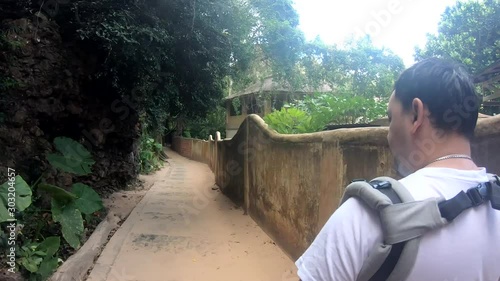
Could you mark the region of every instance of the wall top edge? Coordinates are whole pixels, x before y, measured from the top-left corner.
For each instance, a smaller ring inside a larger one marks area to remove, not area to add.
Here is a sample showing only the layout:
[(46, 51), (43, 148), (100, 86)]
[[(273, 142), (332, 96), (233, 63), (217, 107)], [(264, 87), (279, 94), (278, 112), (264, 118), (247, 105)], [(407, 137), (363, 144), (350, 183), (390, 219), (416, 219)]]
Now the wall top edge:
[[(340, 129), (304, 134), (280, 134), (271, 129), (259, 115), (251, 114), (246, 118), (244, 122), (250, 122), (254, 124), (268, 137), (275, 141), (282, 142), (336, 142), (343, 143), (347, 142), (382, 143), (387, 143), (387, 135), (389, 127), (384, 126), (378, 127), (371, 127), (349, 128)], [(500, 115), (487, 118), (479, 119), (476, 127), (475, 136), (481, 138), (500, 134)], [(235, 137), (241, 133), (239, 129)]]
[[(280, 134), (271, 129), (259, 115), (255, 114), (250, 114), (245, 119), (232, 139), (226, 139), (220, 141), (231, 141), (239, 139), (245, 133), (244, 130), (249, 123), (256, 125), (261, 132), (267, 137), (276, 142), (303, 143), (314, 143), (321, 142), (345, 144), (343, 143), (386, 144), (387, 140), (388, 127), (383, 126), (379, 127), (371, 127), (349, 128), (340, 129), (303, 134)], [(487, 118), (482, 118), (478, 120), (475, 132), (475, 138), (481, 138), (498, 135), (500, 134), (500, 115)], [(173, 138), (181, 138), (187, 140), (206, 142), (217, 142), (214, 140), (203, 140), (191, 138), (185, 138), (177, 136)]]

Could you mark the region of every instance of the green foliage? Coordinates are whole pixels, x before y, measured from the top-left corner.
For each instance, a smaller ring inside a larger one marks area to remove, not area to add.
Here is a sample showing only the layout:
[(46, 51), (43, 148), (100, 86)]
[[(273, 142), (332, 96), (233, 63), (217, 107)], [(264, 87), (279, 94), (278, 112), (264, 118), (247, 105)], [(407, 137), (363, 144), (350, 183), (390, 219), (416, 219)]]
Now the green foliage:
[(299, 60), (305, 40), (301, 31), (297, 28), (299, 24), (299, 16), (293, 7), (292, 1), (288, 0), (250, 0), (253, 10), (258, 17), (256, 27), (253, 33), (254, 39), (261, 47), (264, 58), (274, 58), (269, 61), (275, 79), (279, 80), (285, 78), (289, 81), (293, 81), (292, 77), (296, 75), (297, 70), (295, 65)]
[(63, 236), (70, 246), (76, 249), (80, 246), (81, 235), (83, 234), (83, 219), (81, 213), (77, 207), (76, 203), (73, 201), (66, 203), (62, 203), (52, 198), (52, 207), (51, 211), (54, 222), (59, 222), (62, 228), (62, 232)]
[[(404, 69), (404, 65), (401, 58), (396, 55), (389, 50), (376, 48), (368, 36), (358, 41), (353, 41), (349, 42), (347, 49), (339, 52), (345, 52), (345, 57), (344, 66), (341, 71), (347, 73), (348, 83), (339, 89), (344, 92), (350, 88), (352, 95), (370, 98), (376, 97), (380, 98), (385, 97), (389, 97), (392, 92), (394, 82)], [(356, 101), (361, 103), (361, 98)]]
[(43, 183), (38, 184), (38, 189), (47, 192), (53, 198), (57, 201), (63, 203), (71, 202), (72, 201), (77, 199), (77, 196), (74, 194), (65, 190), (65, 189), (49, 184)]
[[(329, 91), (325, 86), (329, 86), (332, 91), (336, 92), (348, 93), (353, 96), (362, 96), (368, 98), (384, 98), (389, 97), (393, 89), (393, 85), (398, 76), (404, 69), (403, 60), (388, 49), (375, 47), (369, 36), (360, 39), (347, 41), (343, 47), (335, 46), (329, 46), (318, 40), (304, 44), (300, 53), (300, 58), (295, 64), (295, 71), (287, 77), (286, 81), (281, 81), (273, 78), (274, 82), (282, 83), (288, 86), (291, 92), (298, 89), (312, 91), (316, 90)], [(269, 67), (256, 61), (248, 75), (254, 83), (260, 81), (269, 75), (259, 75), (267, 71)], [(238, 80), (233, 87), (233, 92), (238, 92), (244, 89), (250, 82)]]
[(296, 106), (312, 115), (315, 120), (321, 124), (334, 124), (338, 125), (343, 124), (359, 124), (368, 123), (378, 118), (380, 118), (386, 115), (387, 104), (384, 100), (378, 101), (374, 98), (359, 96), (354, 96), (348, 91), (340, 91), (336, 94), (318, 94), (310, 96), (306, 96), (305, 99), (301, 100), (296, 103)]
[(93, 189), (86, 185), (81, 183), (75, 183), (72, 187), (72, 191), (76, 196), (75, 204), (78, 210), (82, 213), (88, 215), (98, 211), (104, 207), (102, 201), (100, 197)]
[(188, 2), (180, 0), (164, 1), (104, 0), (75, 0), (59, 5), (58, 15), (54, 18), (61, 27), (64, 38), (72, 38), (83, 41), (80, 45), (99, 58), (99, 72), (92, 78), (115, 90), (116, 94), (129, 97), (138, 113), (147, 113), (147, 131), (153, 135), (164, 134), (164, 125), (182, 115), (189, 119), (206, 116), (219, 102), (228, 84), (224, 82), (229, 77), (235, 80), (245, 80), (246, 72), (255, 60), (263, 60), (265, 65), (269, 65), (276, 77), (288, 77), (296, 70), (295, 66), (304, 38), (298, 27), (298, 16), (289, 0), (254, 0), (250, 1), (228, 0), (215, 1), (209, 0), (200, 0)]
[(241, 115), (242, 113), (242, 105), (241, 101), (239, 97), (238, 97), (231, 99), (231, 106), (233, 106), (234, 111), (236, 115)]
[(360, 39), (348, 41), (345, 47), (327, 46), (318, 40), (306, 45), (304, 49), (304, 56), (299, 64), (304, 73), (302, 79), (305, 84), (314, 88), (326, 85), (333, 89), (332, 93), (322, 93), (307, 96), (303, 99), (294, 102), (288, 110), (284, 109), (267, 116), (266, 122), (273, 128), (281, 133), (305, 133), (323, 130), (329, 124), (351, 124), (368, 123), (378, 118), (385, 116), (387, 100), (392, 91), (394, 82), (399, 74), (405, 68), (402, 59), (387, 50), (374, 47), (369, 37)]
[[(6, 61), (8, 64), (14, 56), (9, 55), (10, 53), (17, 52), (24, 46), (24, 42), (19, 37), (14, 35), (10, 35), (10, 31), (4, 32), (0, 31), (0, 53), (3, 53)], [(9, 77), (9, 75), (5, 76), (3, 73), (0, 77), (0, 93), (4, 92), (24, 86), (24, 84), (12, 77)]]
[(55, 148), (61, 153), (57, 154), (53, 153), (48, 155), (47, 159), (51, 165), (65, 172), (73, 173), (77, 175), (86, 175), (91, 173), (91, 167), (95, 162), (92, 158), (90, 152), (84, 148), (81, 144), (75, 141), (65, 137), (59, 137), (54, 139)]
[(187, 127), (190, 130), (188, 131), (190, 135), (189, 137), (194, 138), (207, 140), (211, 134), (214, 139), (217, 131), (221, 132), (221, 137), (225, 139), (226, 114), (226, 108), (219, 106), (202, 118), (197, 118), (188, 122)]
[(390, 96), (394, 82), (403, 70), (404, 66), (402, 59), (389, 50), (375, 47), (369, 37), (365, 37), (360, 39), (347, 41), (344, 47), (328, 46), (318, 40), (314, 42), (307, 44), (304, 49), (304, 56), (299, 64), (304, 73), (303, 81), (307, 84), (314, 87), (318, 87), (326, 84), (330, 86), (334, 92), (349, 92), (354, 96), (362, 96), (368, 98), (379, 97), (386, 97)]
[(385, 115), (386, 107), (386, 103), (382, 102), (378, 102), (373, 99), (342, 93), (337, 94), (317, 94), (313, 96), (308, 96), (301, 100), (280, 110), (272, 113), (265, 116), (264, 119), (268, 125), (279, 133), (286, 134), (296, 134), (317, 132), (323, 130), (328, 124), (352, 124), (367, 123)]
[[(82, 214), (91, 214), (103, 208), (102, 201), (95, 191), (86, 185), (79, 183), (74, 184), (72, 190), (74, 192), (69, 192), (59, 187), (52, 185), (41, 183), (38, 185), (39, 190), (43, 190), (50, 194), (52, 198), (51, 202), (52, 206), (51, 210), (53, 221), (58, 222), (61, 226), (62, 235), (68, 244), (75, 249), (79, 247), (84, 228)], [(30, 242), (24, 243), (18, 252), (19, 259), (18, 263), (30, 273), (30, 280), (46, 280), (58, 266), (58, 258), (53, 256), (58, 251), (60, 243), (59, 237), (50, 237), (45, 239), (40, 243)], [(21, 212), (25, 211), (32, 202), (31, 189), (20, 176), (16, 176), (16, 191), (22, 196), (16, 211)], [(6, 182), (3, 187), (10, 182)], [(2, 208), (7, 207), (2, 204)]]
[(287, 108), (285, 107), (280, 110), (267, 115), (264, 118), (265, 122), (273, 129), (282, 134), (299, 134), (316, 132), (321, 130), (324, 127), (319, 125), (318, 126), (319, 122), (315, 122), (312, 117), (305, 111), (295, 108)]
[[(80, 246), (81, 235), (83, 234), (83, 219), (82, 214), (90, 214), (103, 208), (102, 202), (100, 197), (93, 189), (86, 185), (79, 183), (72, 184), (72, 192), (67, 191), (59, 187), (53, 185), (42, 183), (39, 187), (52, 195), (52, 215), (54, 222), (60, 223), (63, 236), (70, 246), (76, 249)], [(91, 173), (91, 167), (95, 162), (92, 158), (90, 152), (77, 142), (71, 139), (63, 137), (59, 137), (54, 139), (55, 148), (62, 154), (48, 154), (47, 159), (55, 168), (59, 168), (63, 171), (80, 175), (86, 175)]]
[(500, 58), (500, 54), (498, 51), (500, 48), (500, 1), (496, 0), (486, 0), (482, 1), (458, 1), (453, 7), (448, 7), (441, 17), (441, 20), (438, 25), (438, 34), (428, 34), (425, 49), (415, 48), (415, 59), (419, 61), (432, 56), (450, 58), (462, 63), (467, 66), (472, 74), (476, 74)]
[(102, 200), (94, 190), (88, 186), (80, 183), (73, 184), (72, 188), (72, 192), (67, 191), (59, 187), (49, 184), (41, 183), (38, 188), (47, 192), (52, 198), (52, 215), (54, 222), (59, 222), (62, 228), (62, 232), (63, 236), (70, 246), (76, 249), (80, 246), (81, 235), (83, 232), (83, 221), (82, 214), (91, 214), (103, 208)]
[(11, 89), (15, 89), (21, 86), (21, 84), (16, 80), (12, 78), (8, 77), (3, 77), (1, 78), (0, 79), (0, 91), (6, 91)]
[(191, 131), (188, 129), (184, 129), (182, 133), (182, 137), (187, 138), (192, 138)]
[(24, 268), (31, 273), (30, 280), (45, 280), (52, 275), (52, 274), (57, 268), (59, 264), (59, 259), (55, 255), (60, 246), (60, 237), (47, 237), (42, 243), (32, 242), (28, 242), (19, 249), (17, 254), (20, 258), (16, 262)]
[(25, 45), (20, 38), (9, 36), (9, 33), (4, 32), (0, 32), (0, 51), (15, 51), (19, 49)]
[(150, 137), (148, 133), (143, 133), (140, 140), (139, 158), (140, 162), (140, 172), (144, 174), (148, 174), (154, 172), (162, 167), (162, 162), (160, 158), (163, 151), (163, 147), (161, 143), (156, 142), (154, 138)]
[[(57, 186), (37, 180), (31, 188), (20, 175), (12, 177), (0, 187), (0, 202), (0, 222), (4, 222), (11, 217), (8, 208), (7, 193), (9, 187), (14, 186), (16, 194), (16, 209), (15, 209), (17, 224), (25, 225), (29, 232), (23, 234), (23, 239), (17, 242), (19, 246), (17, 253), (19, 265), (23, 268), (31, 280), (46, 280), (59, 265), (60, 260), (56, 254), (61, 246), (60, 236), (53, 236), (45, 238), (40, 232), (60, 234), (68, 245), (75, 249), (79, 248), (84, 230), (84, 216), (91, 220), (93, 215), (104, 207), (99, 195), (90, 187), (81, 183), (75, 183), (69, 191)], [(61, 154), (51, 154), (47, 156), (49, 163), (63, 171), (70, 172), (79, 175), (89, 174), (94, 161), (87, 150), (77, 142), (68, 138), (61, 137), (54, 140), (55, 147)], [(48, 194), (51, 201), (51, 210), (42, 210), (40, 206), (40, 200), (41, 192)], [(6, 245), (4, 240), (1, 245)]]
[(15, 212), (9, 212), (9, 198), (8, 194), (9, 192), (9, 188), (15, 192), (15, 211), (23, 211), (31, 205), (32, 201), (32, 192), (28, 184), (24, 180), (21, 176), (17, 175), (16, 177), (10, 177), (9, 180), (0, 186), (0, 202), (1, 200), (0, 209), (0, 223), (14, 218), (10, 214)]
[[(500, 1), (496, 0), (486, 0), (482, 1), (458, 1), (453, 7), (448, 7), (441, 17), (441, 20), (438, 25), (438, 34), (427, 34), (427, 42), (424, 48), (415, 48), (415, 59), (419, 61), (429, 57), (441, 57), (451, 59), (464, 64), (472, 75), (476, 75), (480, 73), (489, 66), (500, 59), (500, 11)], [(482, 87), (477, 87), (477, 92), (485, 97), (498, 91), (498, 83), (493, 82), (488, 85), (483, 84)], [(498, 114), (500, 109), (498, 106), (485, 106), (480, 109), (480, 112), (490, 115)]]

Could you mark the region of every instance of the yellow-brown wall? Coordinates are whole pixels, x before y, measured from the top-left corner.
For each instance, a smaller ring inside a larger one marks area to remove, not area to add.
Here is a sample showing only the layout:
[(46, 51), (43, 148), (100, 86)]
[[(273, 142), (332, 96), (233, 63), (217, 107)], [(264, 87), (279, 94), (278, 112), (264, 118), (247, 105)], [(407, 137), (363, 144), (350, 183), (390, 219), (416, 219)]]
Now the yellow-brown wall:
[[(219, 141), (206, 141), (178, 138), (174, 142), (174, 149), (184, 156), (209, 164), (215, 174), (216, 182), (225, 194), (243, 205), (244, 209), (280, 246), (293, 259), (297, 259), (310, 244), (318, 232), (338, 205), (346, 185), (352, 180), (358, 178), (370, 179), (383, 175), (397, 177), (386, 139), (387, 127), (344, 129), (300, 135), (281, 135), (269, 130), (263, 120), (256, 115), (250, 115), (242, 124), (237, 133), (231, 140)], [(490, 172), (500, 174), (500, 115), (479, 121), (472, 147), (473, 157), (479, 164), (487, 167)]]
[(246, 118), (247, 116), (245, 113), (244, 115), (232, 116), (228, 116), (227, 118), (226, 125), (226, 129), (238, 129), (239, 127), (243, 122)]

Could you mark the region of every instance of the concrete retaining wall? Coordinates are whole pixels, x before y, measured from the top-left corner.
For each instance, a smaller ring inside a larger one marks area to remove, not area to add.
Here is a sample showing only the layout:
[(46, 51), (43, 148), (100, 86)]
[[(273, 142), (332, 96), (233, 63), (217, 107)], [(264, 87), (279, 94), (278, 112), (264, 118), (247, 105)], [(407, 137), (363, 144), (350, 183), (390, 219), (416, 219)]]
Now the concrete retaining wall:
[[(263, 120), (257, 115), (250, 115), (243, 123), (236, 134), (231, 140), (217, 141), (205, 141), (179, 138), (175, 138), (173, 148), (183, 156), (208, 164), (215, 173), (216, 182), (224, 193), (235, 201), (242, 204), (246, 213), (250, 215), (279, 245), (293, 259), (297, 259), (310, 244), (318, 232), (336, 208), (342, 196), (344, 187), (352, 180), (358, 178), (371, 179), (378, 176), (385, 175), (399, 178), (393, 167), (393, 161), (387, 142), (387, 127), (346, 129), (298, 135), (282, 135), (269, 130)], [(488, 167), (489, 172), (500, 173), (500, 116), (480, 120), (472, 147), (474, 160), (480, 165)]]

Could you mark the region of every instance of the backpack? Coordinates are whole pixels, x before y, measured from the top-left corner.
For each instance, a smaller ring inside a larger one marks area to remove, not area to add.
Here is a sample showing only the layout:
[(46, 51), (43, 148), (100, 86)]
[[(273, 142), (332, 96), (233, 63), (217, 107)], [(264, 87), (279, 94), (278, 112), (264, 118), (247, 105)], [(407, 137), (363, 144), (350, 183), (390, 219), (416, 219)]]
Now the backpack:
[(368, 206), (379, 214), (383, 232), (383, 242), (372, 249), (358, 276), (357, 281), (398, 281), (405, 280), (410, 272), (416, 259), (420, 238), (428, 231), (445, 226), (450, 223), (465, 210), (480, 205), (490, 200), (492, 208), (500, 211), (500, 178), (496, 175), (488, 174), (490, 181), (460, 192), (454, 197), (448, 200), (441, 198), (430, 198), (420, 201), (415, 201), (407, 189), (398, 181), (389, 177), (378, 177), (368, 182), (362, 179), (354, 180), (347, 186), (341, 200), (341, 204), (351, 197), (357, 197), (364, 201)]

